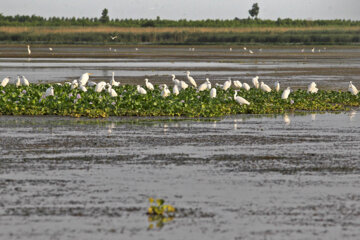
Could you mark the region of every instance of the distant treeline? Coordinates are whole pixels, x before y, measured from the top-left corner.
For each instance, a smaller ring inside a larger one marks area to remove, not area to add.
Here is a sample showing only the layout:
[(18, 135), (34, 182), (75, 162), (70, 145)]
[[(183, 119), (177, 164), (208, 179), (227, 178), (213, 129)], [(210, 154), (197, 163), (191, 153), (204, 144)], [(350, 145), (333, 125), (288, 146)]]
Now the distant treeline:
[(47, 43), (72, 44), (82, 44), (91, 43), (102, 44), (107, 43), (116, 44), (141, 43), (164, 44), (238, 44), (248, 43), (253, 44), (259, 43), (264, 44), (325, 44), (329, 45), (350, 44), (360, 44), (360, 30), (354, 31), (328, 30), (330, 31), (299, 31), (277, 32), (249, 32), (245, 33), (221, 32), (194, 32), (176, 32), (154, 33), (145, 32), (135, 33), (118, 33), (116, 41), (111, 41), (108, 33), (94, 33), (90, 32), (84, 33), (39, 33), (33, 32), (11, 33), (0, 32), (0, 42)]
[(287, 27), (305, 27), (328, 26), (360, 26), (360, 21), (344, 20), (339, 19), (335, 20), (307, 20), (295, 19), (295, 20), (287, 18), (285, 19), (269, 20), (253, 19), (249, 18), (243, 19), (236, 18), (231, 20), (209, 19), (203, 20), (188, 20), (184, 19), (176, 20), (165, 20), (159, 18), (155, 19), (111, 19), (105, 22), (100, 18), (78, 18), (52, 17), (46, 18), (34, 15), (30, 16), (25, 15), (7, 16), (0, 14), (0, 26), (99, 26), (101, 25), (106, 26), (129, 27), (244, 27), (255, 26), (264, 27), (276, 27), (280, 26)]

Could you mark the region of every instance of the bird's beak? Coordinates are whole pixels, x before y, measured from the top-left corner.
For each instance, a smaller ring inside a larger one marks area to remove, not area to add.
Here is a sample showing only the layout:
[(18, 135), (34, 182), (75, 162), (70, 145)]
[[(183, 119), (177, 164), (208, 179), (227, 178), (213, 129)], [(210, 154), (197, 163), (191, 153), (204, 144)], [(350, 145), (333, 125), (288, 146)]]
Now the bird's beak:
[(93, 75), (93, 73), (88, 73), (88, 75)]

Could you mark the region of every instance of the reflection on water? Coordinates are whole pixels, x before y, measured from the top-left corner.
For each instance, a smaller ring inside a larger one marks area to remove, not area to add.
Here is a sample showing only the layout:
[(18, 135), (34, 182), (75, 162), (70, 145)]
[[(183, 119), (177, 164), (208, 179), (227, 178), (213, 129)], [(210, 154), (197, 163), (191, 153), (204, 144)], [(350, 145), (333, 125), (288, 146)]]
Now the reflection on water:
[(288, 115), (289, 114), (284, 114), (283, 119), (286, 125), (289, 125), (291, 121)]

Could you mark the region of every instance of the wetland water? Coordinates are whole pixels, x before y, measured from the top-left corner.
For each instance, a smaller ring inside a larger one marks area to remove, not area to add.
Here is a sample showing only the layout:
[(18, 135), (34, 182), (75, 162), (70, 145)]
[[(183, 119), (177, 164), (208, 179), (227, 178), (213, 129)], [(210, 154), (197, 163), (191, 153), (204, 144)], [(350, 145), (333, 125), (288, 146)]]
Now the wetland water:
[[(0, 187), (0, 239), (187, 239), (358, 239), (360, 232), (360, 122), (355, 112), (350, 113), (273, 116), (235, 116), (209, 121), (179, 119), (113, 118), (100, 120), (53, 117), (0, 117)], [(146, 213), (148, 196), (161, 197), (179, 209), (176, 218), (161, 229), (147, 230), (148, 224)]]
[[(0, 239), (358, 239), (360, 234), (360, 120), (356, 111), (343, 113), (267, 116), (245, 115), (199, 121), (194, 119), (138, 118), (81, 119), (54, 117), (0, 116)], [(233, 52), (227, 51), (228, 47), (198, 48), (192, 53), (186, 48), (163, 48), (141, 47), (136, 51), (132, 48), (118, 48), (116, 53), (100, 47), (54, 47), (54, 55), (45, 47), (33, 47), (32, 58), (26, 58), (26, 48), (2, 45), (0, 49), (0, 77), (24, 75), (33, 83), (44, 82), (61, 82), (77, 78), (84, 72), (94, 72), (96, 80), (109, 80), (112, 70), (122, 83), (142, 83), (146, 75), (154, 83), (170, 83), (170, 74), (174, 73), (184, 80), (184, 70), (190, 70), (199, 83), (208, 75), (213, 82), (221, 82), (230, 77), (249, 83), (256, 74), (269, 85), (277, 80), (293, 88), (306, 87), (309, 82), (317, 81), (319, 88), (346, 89), (350, 80), (356, 85), (360, 85), (360, 52), (358, 48), (329, 48), (320, 53), (300, 52), (300, 48), (282, 48), (264, 49), (251, 55), (233, 47)], [(149, 204), (148, 197), (163, 198), (178, 209), (175, 219), (160, 229), (148, 230), (148, 218), (145, 213)]]

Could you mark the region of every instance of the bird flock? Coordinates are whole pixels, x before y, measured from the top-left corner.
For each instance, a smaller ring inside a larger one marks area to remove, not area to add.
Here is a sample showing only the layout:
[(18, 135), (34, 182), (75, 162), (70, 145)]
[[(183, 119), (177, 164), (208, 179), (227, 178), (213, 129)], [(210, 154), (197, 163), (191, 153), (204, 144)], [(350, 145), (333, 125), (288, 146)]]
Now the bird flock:
[[(174, 74), (171, 75), (173, 84), (172, 93), (166, 83), (159, 86), (161, 93), (161, 97), (166, 98), (172, 94), (177, 95), (183, 90), (187, 89), (189, 86), (195, 89), (199, 92), (210, 90), (209, 93), (210, 98), (216, 98), (217, 94), (216, 88), (211, 86), (212, 85), (208, 77), (199, 87), (194, 78), (190, 75), (190, 71), (186, 71), (186, 77), (187, 83), (183, 80), (178, 80)], [(112, 77), (109, 83), (102, 81), (97, 83), (93, 81), (88, 81), (92, 73), (85, 72), (77, 79), (75, 79), (71, 82), (65, 82), (64, 84), (69, 85), (73, 89), (78, 89), (83, 92), (87, 92), (87, 88), (93, 88), (95, 92), (99, 93), (105, 91), (112, 97), (117, 97), (118, 95), (114, 88), (120, 86), (120, 82), (116, 81), (114, 72), (112, 72)], [(238, 80), (233, 81), (230, 77), (224, 84), (215, 84), (215, 86), (220, 88), (225, 91), (229, 89), (233, 86), (235, 89), (235, 93), (232, 100), (241, 105), (250, 105), (251, 103), (244, 98), (238, 95), (238, 92), (241, 88), (248, 92), (251, 88), (247, 82), (242, 83)], [(273, 91), (273, 89), (262, 81), (259, 84), (259, 76), (252, 78), (252, 87), (268, 93)], [(137, 85), (137, 93), (142, 95), (147, 94), (148, 91), (153, 91), (155, 88), (153, 84), (145, 77), (145, 86)], [(30, 84), (26, 77), (18, 75), (14, 83), (16, 87), (25, 86), (29, 86)], [(316, 82), (311, 82), (308, 86), (307, 93), (312, 94), (316, 94), (318, 90)], [(348, 91), (353, 95), (357, 95), (359, 91), (353, 84), (351, 80), (348, 87)], [(290, 87), (288, 87), (282, 92), (281, 99), (287, 100), (292, 91)], [(53, 86), (50, 86), (43, 95), (43, 98), (55, 95)], [(0, 84), (1, 87), (5, 87), (9, 84), (11, 77), (5, 77)], [(274, 87), (274, 91), (279, 92), (280, 90), (280, 83), (276, 80)], [(62, 85), (61, 83), (57, 83), (57, 85)]]

